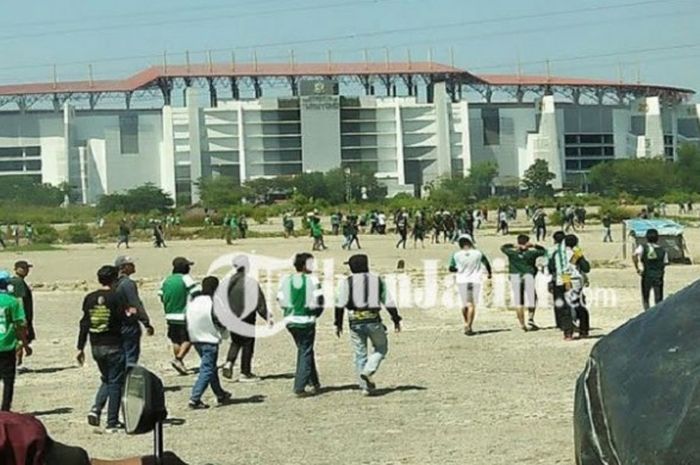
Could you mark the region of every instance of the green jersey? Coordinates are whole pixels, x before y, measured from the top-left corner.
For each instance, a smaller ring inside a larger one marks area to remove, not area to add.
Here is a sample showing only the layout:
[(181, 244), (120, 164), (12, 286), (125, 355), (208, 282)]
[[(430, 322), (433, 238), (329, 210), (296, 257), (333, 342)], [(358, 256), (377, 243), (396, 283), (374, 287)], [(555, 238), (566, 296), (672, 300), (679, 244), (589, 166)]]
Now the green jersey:
[(314, 326), (317, 318), (322, 310), (323, 306), (323, 294), (320, 283), (313, 275), (296, 273), (285, 277), (281, 282), (278, 294), (278, 301), (283, 311), (287, 327), (298, 328), (304, 328)]
[(0, 293), (0, 352), (8, 352), (17, 350), (18, 340), (16, 331), (18, 327), (24, 326), (26, 322), (25, 312), (20, 302), (14, 297), (6, 293)]
[(159, 294), (164, 308), (166, 319), (169, 324), (185, 324), (185, 317), (187, 304), (191, 294), (197, 286), (195, 282), (190, 275), (176, 274), (172, 274), (163, 281)]
[(320, 221), (311, 221), (310, 225), (312, 237), (316, 238), (320, 238), (323, 234), (323, 233)]
[(523, 250), (510, 244), (502, 246), (501, 251), (509, 258), (509, 274), (523, 276), (530, 275), (534, 276), (537, 272), (536, 262), (538, 258), (546, 255), (546, 250), (539, 246), (525, 250)]

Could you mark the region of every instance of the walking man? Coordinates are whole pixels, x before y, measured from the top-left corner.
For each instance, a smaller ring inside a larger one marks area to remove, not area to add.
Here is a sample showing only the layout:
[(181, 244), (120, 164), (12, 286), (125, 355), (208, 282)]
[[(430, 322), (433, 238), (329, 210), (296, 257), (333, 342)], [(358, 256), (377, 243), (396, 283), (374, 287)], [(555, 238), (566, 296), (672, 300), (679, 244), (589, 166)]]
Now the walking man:
[(536, 234), (536, 238), (537, 242), (545, 240), (547, 232), (546, 231), (546, 219), (547, 215), (541, 207), (538, 207), (535, 211), (533, 215), (533, 223), (535, 228)]
[[(25, 260), (21, 260), (14, 263), (15, 276), (11, 278), (12, 292), (13, 296), (21, 301), (25, 314), (27, 326), (27, 339), (30, 344), (36, 339), (36, 335), (34, 325), (34, 313), (33, 296), (31, 286), (25, 281), (33, 265)], [(21, 358), (18, 363), (21, 365)]]
[(186, 315), (186, 329), (189, 334), (189, 339), (192, 343), (201, 360), (198, 377), (193, 387), (188, 407), (193, 410), (200, 410), (210, 408), (201, 400), (206, 389), (210, 386), (216, 397), (218, 405), (225, 405), (231, 401), (232, 394), (223, 389), (218, 374), (218, 362), (219, 346), (222, 340), (222, 333), (224, 329), (215, 316), (213, 305), (213, 297), (220, 282), (216, 277), (210, 276), (203, 279), (201, 291), (195, 293), (192, 300), (187, 304)]
[(483, 272), (486, 271), (489, 280), (492, 278), (492, 271), (490, 262), (482, 252), (475, 248), (473, 238), (466, 234), (458, 237), (458, 243), (460, 250), (454, 253), (450, 260), (449, 267), (449, 271), (456, 274), (456, 282), (461, 300), (462, 306), (462, 313), (464, 324), (464, 334), (468, 336), (474, 336), (473, 325), (475, 318), (476, 308), (483, 279)]
[(603, 217), (602, 222), (602, 223), (604, 230), (604, 237), (603, 242), (605, 243), (609, 242), (613, 243), (612, 232), (612, 220), (609, 214), (607, 214)]
[(126, 317), (123, 323), (122, 330), (122, 342), (125, 354), (126, 366), (137, 365), (140, 357), (140, 343), (142, 335), (141, 323), (145, 328), (148, 336), (154, 335), (154, 329), (150, 323), (150, 319), (140, 298), (137, 285), (131, 277), (136, 271), (135, 261), (131, 257), (125, 256), (120, 256), (115, 261), (115, 266), (119, 271), (119, 277), (116, 289), (118, 296), (127, 304)]
[(566, 293), (572, 287), (572, 277), (569, 267), (570, 261), (570, 257), (568, 256), (565, 243), (566, 233), (559, 231), (553, 235), (555, 246), (550, 252), (548, 263), (548, 269), (553, 278), (551, 285), (553, 296), (555, 312), (555, 319), (557, 326), (564, 334), (564, 340), (569, 341), (573, 340), (573, 329), (572, 309), (567, 300)]
[(26, 319), (24, 311), (20, 302), (8, 292), (10, 284), (10, 274), (4, 270), (0, 270), (0, 378), (3, 384), (3, 395), (0, 410), (5, 411), (11, 411), (16, 374), (17, 352), (22, 350), (27, 357), (33, 354), (27, 338)]
[(86, 295), (82, 307), (82, 317), (80, 321), (77, 348), (78, 352), (76, 358), (79, 365), (83, 366), (85, 362), (84, 350), (89, 337), (93, 358), (100, 372), (101, 385), (97, 392), (94, 403), (87, 417), (89, 425), (96, 427), (100, 425), (100, 418), (103, 408), (107, 403), (107, 431), (115, 432), (124, 427), (119, 422), (119, 410), (126, 369), (125, 356), (122, 343), (122, 328), (126, 314), (125, 304), (115, 291), (119, 275), (118, 269), (113, 266), (102, 266), (96, 274), (102, 288)]
[(184, 359), (192, 347), (189, 340), (186, 322), (186, 316), (187, 304), (193, 291), (196, 287), (196, 283), (190, 275), (191, 267), (195, 263), (183, 257), (176, 257), (172, 263), (172, 274), (162, 282), (159, 294), (164, 309), (168, 330), (167, 334), (172, 346), (174, 357), (170, 365), (181, 375), (187, 375), (187, 369), (184, 363)]
[[(322, 314), (324, 303), (323, 294), (320, 283), (312, 274), (313, 266), (313, 256), (308, 253), (300, 253), (295, 256), (294, 267), (296, 272), (283, 278), (278, 294), (278, 302), (283, 310), (286, 326), (293, 338), (297, 349), (297, 363), (294, 384), (294, 394), (298, 397), (306, 397), (320, 393), (321, 386), (315, 361), (315, 353), (314, 349), (316, 333), (316, 319)], [(311, 393), (305, 390), (309, 385), (312, 389)]]
[[(649, 229), (646, 233), (647, 244), (641, 245), (636, 249), (632, 259), (636, 270), (641, 279), (641, 287), (643, 307), (646, 312), (650, 307), (650, 297), (652, 290), (654, 294), (655, 305), (661, 303), (664, 298), (664, 286), (665, 268), (669, 261), (668, 254), (665, 249), (658, 244), (659, 240), (659, 232), (655, 229)], [(640, 262), (643, 267), (640, 269)]]
[[(352, 256), (347, 263), (352, 274), (340, 282), (337, 292), (335, 311), (335, 324), (337, 337), (341, 336), (343, 329), (343, 322), (344, 310), (348, 310), (350, 337), (353, 347), (357, 374), (360, 388), (365, 396), (370, 396), (376, 387), (372, 379), (388, 352), (388, 343), (386, 329), (382, 322), (380, 315), (380, 311), (383, 306), (389, 313), (397, 333), (401, 331), (401, 319), (393, 299), (389, 296), (384, 280), (374, 273), (370, 273), (367, 255), (362, 254)], [(373, 353), (369, 356), (368, 345), (368, 340), (372, 343)]]
[(231, 342), (227, 357), (227, 361), (222, 371), (224, 378), (232, 379), (234, 366), (240, 352), (241, 355), (239, 382), (255, 382), (260, 380), (252, 371), (252, 362), (255, 345), (255, 328), (258, 314), (271, 326), (273, 323), (272, 316), (267, 307), (265, 296), (258, 282), (254, 278), (249, 276), (250, 266), (249, 259), (244, 254), (234, 257), (233, 266), (236, 272), (229, 283), (228, 292), (228, 306), (242, 326), (241, 330), (230, 332)]
[[(519, 235), (517, 239), (517, 245), (509, 244), (501, 246), (501, 250), (509, 259), (509, 269), (512, 291), (512, 302), (515, 306), (520, 327), (525, 331), (539, 329), (534, 320), (537, 301), (535, 277), (537, 273), (536, 263), (538, 258), (546, 255), (546, 251), (542, 246), (530, 244), (530, 238), (526, 235)], [(528, 323), (526, 327), (524, 312), (526, 306), (528, 310)]]
[(401, 213), (398, 214), (396, 225), (397, 231), (400, 236), (400, 238), (396, 245), (397, 250), (401, 245), (405, 250), (408, 234), (408, 220), (409, 222), (408, 214), (404, 208)]
[(128, 250), (129, 247), (130, 229), (125, 218), (119, 223), (119, 228), (117, 248), (119, 249), (123, 243)]

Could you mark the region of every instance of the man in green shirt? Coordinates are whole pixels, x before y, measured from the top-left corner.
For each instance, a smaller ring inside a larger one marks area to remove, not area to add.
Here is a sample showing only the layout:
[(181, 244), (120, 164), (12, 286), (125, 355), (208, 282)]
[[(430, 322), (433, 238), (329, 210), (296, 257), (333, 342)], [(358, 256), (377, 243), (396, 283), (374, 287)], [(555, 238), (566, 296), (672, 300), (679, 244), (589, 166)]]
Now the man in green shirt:
[(185, 376), (188, 372), (183, 360), (191, 348), (185, 318), (187, 305), (191, 295), (197, 286), (190, 274), (191, 267), (195, 263), (183, 257), (176, 257), (172, 263), (173, 268), (172, 274), (163, 281), (159, 293), (160, 298), (164, 308), (168, 331), (168, 337), (172, 344), (174, 358), (170, 365), (180, 374)]
[[(506, 244), (501, 247), (501, 251), (509, 258), (509, 272), (512, 288), (512, 297), (511, 301), (515, 306), (519, 323), (524, 331), (539, 329), (534, 320), (537, 298), (536, 292), (535, 277), (537, 273), (537, 259), (546, 255), (546, 249), (541, 246), (531, 244), (528, 235), (519, 235), (517, 239), (517, 245)], [(527, 327), (525, 323), (524, 310), (527, 305), (529, 315)]]
[(26, 356), (31, 356), (32, 352), (27, 339), (26, 322), (25, 314), (20, 301), (9, 293), (10, 281), (10, 274), (4, 270), (0, 270), (0, 379), (3, 383), (2, 411), (10, 411), (13, 399), (16, 374), (17, 353), (20, 348)]
[(308, 385), (313, 389), (311, 394), (319, 394), (321, 387), (315, 361), (314, 347), (316, 334), (316, 320), (323, 311), (324, 302), (322, 290), (320, 284), (312, 274), (313, 266), (313, 256), (308, 253), (301, 253), (296, 255), (294, 262), (296, 273), (284, 277), (281, 283), (277, 298), (284, 313), (285, 324), (293, 338), (297, 349), (297, 363), (294, 384), (294, 394), (298, 397), (305, 397), (310, 394), (305, 390)]
[(21, 301), (25, 313), (28, 333), (27, 336), (30, 343), (36, 338), (33, 322), (34, 320), (33, 297), (31, 288), (26, 281), (27, 276), (28, 276), (33, 265), (25, 260), (21, 260), (14, 263), (15, 275), (11, 279), (10, 283), (12, 286), (12, 294)]

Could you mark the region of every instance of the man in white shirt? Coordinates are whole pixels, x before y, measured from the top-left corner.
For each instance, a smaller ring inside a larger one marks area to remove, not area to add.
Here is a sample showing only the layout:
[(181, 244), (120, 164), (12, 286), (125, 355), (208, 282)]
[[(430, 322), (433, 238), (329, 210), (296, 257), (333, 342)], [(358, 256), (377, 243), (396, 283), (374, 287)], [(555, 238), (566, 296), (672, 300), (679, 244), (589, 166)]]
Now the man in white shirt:
[(210, 408), (201, 399), (206, 389), (210, 386), (216, 396), (219, 405), (224, 405), (230, 402), (232, 395), (222, 388), (218, 373), (218, 360), (219, 346), (222, 340), (223, 328), (216, 318), (213, 309), (213, 297), (220, 282), (216, 277), (208, 276), (202, 282), (202, 292), (195, 293), (193, 299), (187, 304), (186, 315), (187, 332), (192, 343), (201, 360), (199, 375), (193, 388), (188, 407), (193, 410), (200, 410)]
[[(649, 229), (646, 234), (647, 244), (638, 246), (633, 256), (633, 263), (637, 272), (641, 278), (641, 286), (643, 307), (646, 312), (650, 307), (650, 295), (653, 290), (655, 300), (655, 304), (659, 304), (664, 298), (664, 284), (665, 270), (666, 266), (669, 262), (668, 254), (666, 250), (658, 244), (659, 240), (659, 232), (655, 229)], [(639, 268), (641, 263), (644, 268)]]
[(449, 271), (456, 274), (456, 281), (462, 304), (462, 311), (464, 323), (464, 334), (468, 336), (476, 335), (472, 328), (475, 317), (476, 306), (483, 279), (483, 274), (485, 269), (489, 280), (492, 278), (492, 271), (490, 263), (484, 254), (474, 247), (474, 240), (469, 234), (463, 234), (458, 239), (460, 250), (454, 253), (450, 260), (449, 267)]

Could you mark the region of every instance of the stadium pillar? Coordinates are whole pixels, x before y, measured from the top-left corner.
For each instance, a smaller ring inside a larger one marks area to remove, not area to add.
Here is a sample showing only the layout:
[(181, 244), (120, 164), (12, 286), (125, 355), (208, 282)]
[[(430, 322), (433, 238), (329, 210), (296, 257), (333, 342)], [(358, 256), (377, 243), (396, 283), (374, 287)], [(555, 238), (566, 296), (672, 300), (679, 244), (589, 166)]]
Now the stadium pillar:
[(408, 93), (408, 96), (414, 96), (414, 89), (413, 76), (409, 75), (404, 78)]
[(128, 111), (131, 107), (131, 101), (133, 93), (131, 92), (126, 92), (125, 95), (125, 106)]
[(207, 78), (209, 88), (210, 100), (210, 106), (213, 107), (217, 107), (218, 105), (217, 92), (214, 78), (210, 77)]
[(432, 77), (429, 83), (426, 87), (426, 95), (427, 103), (433, 103), (434, 101), (434, 83)]
[(254, 83), (254, 88), (255, 98), (257, 99), (262, 97), (263, 93), (262, 94), (262, 89), (259, 78), (256, 77), (253, 79)]
[(289, 76), (288, 78), (291, 90), (292, 96), (297, 97), (298, 95), (298, 85), (296, 77), (292, 76)]
[(518, 87), (515, 94), (517, 103), (523, 103), (525, 92), (521, 86), (518, 86)]
[(158, 82), (158, 86), (162, 92), (164, 101), (164, 105), (168, 106), (171, 105), (172, 80), (166, 78), (161, 78)]
[(231, 89), (232, 93), (232, 97), (235, 101), (240, 99), (240, 93), (238, 85), (237, 80), (235, 77), (231, 77), (230, 80)]
[(365, 91), (365, 95), (369, 96), (370, 94), (371, 96), (371, 85), (369, 76), (360, 76), (360, 79)]

